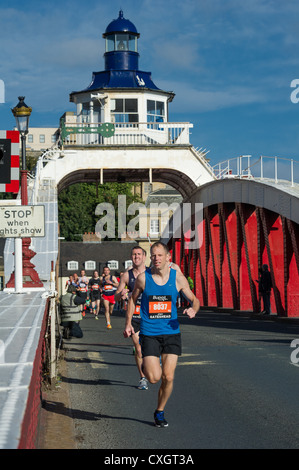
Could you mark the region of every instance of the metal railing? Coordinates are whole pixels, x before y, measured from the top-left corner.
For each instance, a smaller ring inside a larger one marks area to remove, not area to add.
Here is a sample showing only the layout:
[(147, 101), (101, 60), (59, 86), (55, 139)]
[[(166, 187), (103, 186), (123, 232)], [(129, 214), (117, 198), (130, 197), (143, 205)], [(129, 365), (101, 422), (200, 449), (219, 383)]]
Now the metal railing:
[[(193, 124), (184, 122), (177, 123), (155, 122), (151, 122), (143, 123), (140, 122), (136, 123), (114, 123), (115, 131), (113, 136), (109, 137), (104, 137), (100, 134), (93, 132), (92, 129), (98, 127), (100, 123), (73, 123), (69, 126), (79, 129), (77, 133), (70, 133), (62, 142), (63, 146), (74, 145), (137, 145), (173, 145), (190, 144), (190, 129), (193, 128)], [(90, 129), (89, 133), (86, 128)], [(81, 131), (84, 127), (84, 132)]]
[(277, 183), (282, 181), (286, 181), (290, 183), (293, 188), (295, 184), (299, 184), (299, 161), (292, 159), (277, 157), (260, 156), (257, 160), (254, 161), (251, 155), (247, 155), (234, 158), (218, 163), (212, 167), (217, 179), (238, 178), (249, 178), (263, 180), (271, 180)]

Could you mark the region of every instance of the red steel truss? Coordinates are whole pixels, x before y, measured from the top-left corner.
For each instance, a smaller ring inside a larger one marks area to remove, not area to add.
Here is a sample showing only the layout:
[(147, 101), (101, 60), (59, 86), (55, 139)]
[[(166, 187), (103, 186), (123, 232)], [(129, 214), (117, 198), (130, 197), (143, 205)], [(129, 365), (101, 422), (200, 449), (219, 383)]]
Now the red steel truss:
[(203, 239), (199, 249), (189, 249), (187, 244), (182, 243), (182, 239), (171, 239), (169, 244), (172, 254), (172, 260), (179, 264), (184, 274), (191, 277), (194, 282), (194, 291), (202, 306), (209, 306), (231, 308), (236, 310), (260, 312), (261, 308), (261, 302), (257, 282), (259, 270), (264, 263), (268, 264), (271, 273), (273, 286), (271, 297), (271, 312), (282, 316), (295, 317), (299, 316), (299, 225), (278, 214), (263, 208), (241, 203), (221, 203), (204, 208), (203, 222), (197, 228), (199, 236)]

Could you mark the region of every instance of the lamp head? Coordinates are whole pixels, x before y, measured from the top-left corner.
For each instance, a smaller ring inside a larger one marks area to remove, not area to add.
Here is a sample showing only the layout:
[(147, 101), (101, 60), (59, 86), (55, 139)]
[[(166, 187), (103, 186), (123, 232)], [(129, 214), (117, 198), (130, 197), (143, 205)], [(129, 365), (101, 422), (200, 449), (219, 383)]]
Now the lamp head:
[(19, 99), (19, 101), (17, 105), (12, 109), (12, 112), (15, 117), (18, 130), (21, 134), (26, 135), (28, 132), (29, 124), (29, 120), (32, 110), (32, 108), (26, 105), (24, 101), (25, 97), (21, 96), (17, 98)]

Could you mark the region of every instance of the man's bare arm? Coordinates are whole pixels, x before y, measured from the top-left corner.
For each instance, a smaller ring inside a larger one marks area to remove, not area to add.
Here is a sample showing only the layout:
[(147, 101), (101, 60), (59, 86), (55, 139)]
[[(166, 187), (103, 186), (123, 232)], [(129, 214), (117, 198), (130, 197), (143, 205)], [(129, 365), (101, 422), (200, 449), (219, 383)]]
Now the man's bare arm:
[(134, 330), (131, 323), (133, 314), (135, 310), (138, 297), (141, 295), (144, 289), (145, 285), (145, 273), (141, 273), (136, 279), (134, 289), (130, 298), (128, 302), (128, 306), (126, 314), (126, 320), (125, 329), (123, 333), (125, 338), (129, 337), (132, 334), (134, 334)]
[(127, 270), (126, 272), (125, 272), (121, 275), (119, 284), (114, 296), (115, 301), (118, 302), (121, 300), (123, 300), (127, 299), (127, 294), (129, 291), (126, 287), (127, 283), (128, 285), (129, 277)]
[(190, 302), (191, 306), (192, 307), (186, 308), (183, 312), (183, 314), (187, 314), (190, 318), (194, 318), (200, 307), (200, 302), (191, 290), (189, 286), (189, 284), (187, 280), (183, 274), (179, 272), (177, 272), (177, 287), (179, 291), (181, 291), (185, 298)]

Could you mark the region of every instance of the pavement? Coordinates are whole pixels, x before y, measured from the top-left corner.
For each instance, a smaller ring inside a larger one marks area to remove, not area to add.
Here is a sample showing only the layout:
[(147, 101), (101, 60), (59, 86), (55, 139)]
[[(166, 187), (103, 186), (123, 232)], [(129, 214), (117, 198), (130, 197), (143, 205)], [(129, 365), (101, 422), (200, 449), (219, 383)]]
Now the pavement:
[(0, 449), (14, 449), (18, 447), (22, 420), (25, 412), (32, 372), (46, 305), (46, 298), (42, 296), (44, 292), (8, 293), (1, 291), (0, 296), (0, 415)]
[(77, 449), (77, 444), (74, 426), (74, 422), (71, 411), (71, 406), (69, 394), (69, 386), (67, 381), (59, 380), (61, 376), (67, 377), (65, 357), (65, 351), (62, 349), (58, 363), (58, 370), (56, 383), (51, 387), (44, 384), (42, 392), (42, 404), (40, 420), (40, 426), (38, 434), (37, 449)]

